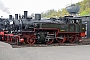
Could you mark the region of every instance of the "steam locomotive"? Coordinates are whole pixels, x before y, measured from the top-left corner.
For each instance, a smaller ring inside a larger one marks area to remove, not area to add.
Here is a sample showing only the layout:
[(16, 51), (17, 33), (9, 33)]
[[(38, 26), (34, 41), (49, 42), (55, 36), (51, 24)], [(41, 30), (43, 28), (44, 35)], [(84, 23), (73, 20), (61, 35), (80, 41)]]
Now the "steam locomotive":
[(86, 25), (84, 24), (82, 24), (82, 18), (75, 17), (71, 16), (65, 16), (58, 19), (54, 18), (46, 19), (41, 19), (41, 14), (35, 14), (35, 19), (32, 18), (27, 16), (28, 11), (24, 11), (24, 16), (21, 17), (20, 15), (18, 19), (18, 14), (15, 14), (15, 19), (12, 18), (12, 15), (9, 15), (9, 19), (2, 19), (1, 17), (0, 22), (0, 40), (10, 42), (17, 43), (15, 44), (22, 43), (27, 43), (31, 45), (33, 45), (35, 43), (41, 42), (41, 43), (43, 42), (47, 44), (51, 44), (55, 41), (59, 42), (60, 44), (66, 42), (74, 43), (76, 42), (80, 42), (82, 39), (82, 37), (85, 37)]

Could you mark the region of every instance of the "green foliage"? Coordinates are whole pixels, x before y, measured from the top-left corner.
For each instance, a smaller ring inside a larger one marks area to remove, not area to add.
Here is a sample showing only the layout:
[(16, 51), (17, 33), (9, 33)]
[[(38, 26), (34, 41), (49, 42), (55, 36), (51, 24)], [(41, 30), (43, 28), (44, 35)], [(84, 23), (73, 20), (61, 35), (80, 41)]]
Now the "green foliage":
[(58, 17), (70, 14), (65, 10), (67, 9), (63, 8), (62, 11), (60, 10), (57, 11), (53, 9), (51, 10), (47, 10), (49, 11), (43, 12), (41, 13), (42, 17), (49, 18), (53, 17), (60, 18)]
[(89, 15), (90, 13), (90, 0), (83, 0), (83, 1), (76, 3), (80, 5), (80, 12), (79, 12), (81, 16)]
[(80, 15), (81, 16), (90, 15), (90, 8), (88, 8), (84, 10)]
[(42, 17), (48, 17), (46, 18), (56, 17), (57, 15), (57, 11), (53, 9), (49, 10), (45, 12), (43, 12), (41, 13)]

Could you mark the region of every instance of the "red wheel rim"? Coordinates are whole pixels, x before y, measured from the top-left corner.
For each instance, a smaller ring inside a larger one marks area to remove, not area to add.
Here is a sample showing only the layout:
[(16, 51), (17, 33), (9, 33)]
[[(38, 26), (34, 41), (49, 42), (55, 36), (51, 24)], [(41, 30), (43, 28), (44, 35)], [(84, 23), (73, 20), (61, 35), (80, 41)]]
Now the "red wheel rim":
[(76, 40), (77, 36), (75, 35), (70, 35), (69, 37), (69, 41), (70, 43), (74, 43)]
[(56, 39), (60, 44), (65, 42), (66, 40), (66, 38), (60, 39), (56, 38), (58, 39)]
[(52, 44), (54, 41), (54, 39), (50, 39), (45, 43), (50, 44)]
[(30, 39), (27, 40), (28, 44), (32, 45), (37, 41), (34, 39), (28, 38)]

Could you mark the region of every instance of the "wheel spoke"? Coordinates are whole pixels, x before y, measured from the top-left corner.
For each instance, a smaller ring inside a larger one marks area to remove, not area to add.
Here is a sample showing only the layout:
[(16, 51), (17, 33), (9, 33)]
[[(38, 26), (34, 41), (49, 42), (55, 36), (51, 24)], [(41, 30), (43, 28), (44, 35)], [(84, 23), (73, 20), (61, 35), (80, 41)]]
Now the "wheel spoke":
[(60, 44), (65, 42), (66, 41), (66, 37), (62, 38), (64, 39), (60, 39), (58, 38), (56, 39)]
[(52, 44), (54, 41), (54, 39), (48, 39), (46, 42), (46, 44)]
[(34, 39), (30, 38), (27, 40), (28, 44), (32, 45), (37, 41)]
[(70, 35), (69, 37), (69, 41), (70, 43), (74, 43), (76, 40), (77, 36), (75, 35)]
[(18, 41), (19, 43), (18, 38), (14, 37), (12, 41), (14, 43), (18, 45)]

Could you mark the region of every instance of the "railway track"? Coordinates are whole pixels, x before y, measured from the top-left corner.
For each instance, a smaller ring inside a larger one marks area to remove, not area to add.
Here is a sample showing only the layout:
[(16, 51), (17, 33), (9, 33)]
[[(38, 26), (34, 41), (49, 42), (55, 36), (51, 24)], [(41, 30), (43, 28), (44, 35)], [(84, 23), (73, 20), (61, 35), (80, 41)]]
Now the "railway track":
[[(41, 43), (37, 43), (33, 45), (25, 44), (21, 44), (17, 45), (14, 43), (9, 43), (13, 48), (17, 48), (30, 47), (47, 47), (60, 46), (71, 46), (84, 45), (90, 45), (90, 39), (83, 39), (82, 42), (76, 43), (65, 43), (61, 44), (57, 43), (49, 44), (51, 45)], [(6, 41), (5, 43), (7, 43)]]
[(38, 43), (33, 45), (25, 44), (19, 45), (11, 44), (13, 48), (17, 48), (30, 47), (47, 47), (60, 46), (71, 46), (84, 45), (90, 45), (90, 39), (83, 39), (83, 41), (79, 43), (62, 43), (64, 44), (54, 43), (49, 45), (47, 44)]

